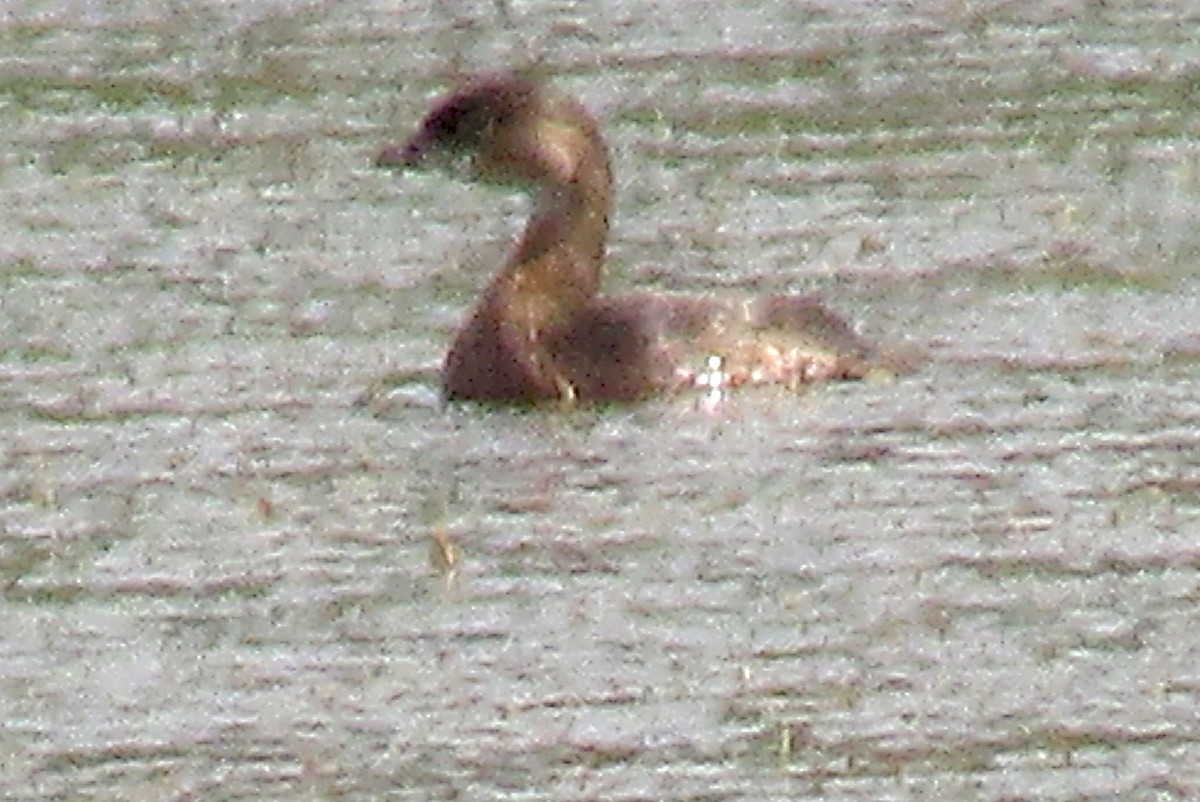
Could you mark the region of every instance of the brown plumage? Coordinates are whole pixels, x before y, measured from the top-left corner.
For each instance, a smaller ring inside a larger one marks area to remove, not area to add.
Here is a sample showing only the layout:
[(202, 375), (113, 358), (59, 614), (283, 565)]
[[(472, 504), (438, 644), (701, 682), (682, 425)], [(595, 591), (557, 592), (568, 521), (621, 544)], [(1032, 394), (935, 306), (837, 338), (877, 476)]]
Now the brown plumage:
[(611, 297), (599, 293), (612, 200), (612, 181), (608, 151), (593, 117), (577, 101), (553, 92), (536, 80), (510, 73), (472, 78), (437, 103), (406, 145), (384, 147), (375, 161), (380, 166), (441, 167), (468, 158), (477, 181), (518, 186), (533, 195), (533, 213), (513, 254), (489, 285), (453, 344), (442, 371), (445, 397), (505, 403), (628, 401), (685, 387), (763, 383), (799, 384), (828, 379), (862, 378), (873, 366), (870, 350), (844, 321), (807, 296), (778, 296), (731, 302), (699, 297), (647, 294)]

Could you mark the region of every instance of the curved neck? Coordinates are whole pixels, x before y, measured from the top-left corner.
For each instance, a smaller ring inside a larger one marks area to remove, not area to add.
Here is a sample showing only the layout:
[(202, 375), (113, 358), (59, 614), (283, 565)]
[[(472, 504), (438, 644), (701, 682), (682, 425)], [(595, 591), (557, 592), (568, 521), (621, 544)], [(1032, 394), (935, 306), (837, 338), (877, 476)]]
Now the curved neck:
[[(541, 330), (568, 319), (598, 294), (607, 238), (612, 197), (612, 183), (607, 151), (597, 133), (581, 130), (576, 142), (585, 144), (572, 154), (571, 169), (547, 169), (536, 184), (531, 215), (515, 252), (493, 285), (492, 299), (508, 309), (510, 319), (514, 318), (530, 329)], [(567, 175), (564, 181), (554, 176)]]
[(547, 178), (536, 187), (531, 215), (517, 249), (507, 265), (506, 272), (520, 271), (541, 260), (548, 251), (557, 251), (570, 260), (579, 280), (586, 278), (593, 294), (598, 291), (600, 274), (605, 252), (611, 206), (611, 178), (607, 155), (602, 143), (590, 140), (588, 150), (580, 156), (570, 180), (563, 181)]

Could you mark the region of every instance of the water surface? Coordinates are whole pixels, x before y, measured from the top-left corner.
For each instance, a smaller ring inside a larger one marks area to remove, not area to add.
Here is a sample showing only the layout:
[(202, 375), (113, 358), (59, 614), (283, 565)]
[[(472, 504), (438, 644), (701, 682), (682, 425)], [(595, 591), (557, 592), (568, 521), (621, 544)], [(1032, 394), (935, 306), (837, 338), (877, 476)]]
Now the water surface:
[[(0, 790), (21, 799), (1191, 799), (1200, 789), (1200, 336), (1195, 265), (1200, 255), (1200, 16), (1188, 3), (622, 3), (592, 6), (512, 0), (506, 4), (149, 4), (64, 3), (13, 8), (0, 25), (0, 425), (0, 705)], [(523, 220), (519, 197), (370, 168), (378, 144), (403, 136), (456, 74), (534, 60), (597, 113), (609, 134), (619, 183), (610, 287), (702, 292), (816, 291), (872, 339), (925, 354), (921, 369), (897, 381), (739, 394), (712, 414), (685, 397), (625, 409), (519, 412), (439, 407), (431, 379), (456, 325)], [(364, 391), (398, 372), (416, 381), (364, 406)], [(457, 554), (447, 572), (437, 542)]]

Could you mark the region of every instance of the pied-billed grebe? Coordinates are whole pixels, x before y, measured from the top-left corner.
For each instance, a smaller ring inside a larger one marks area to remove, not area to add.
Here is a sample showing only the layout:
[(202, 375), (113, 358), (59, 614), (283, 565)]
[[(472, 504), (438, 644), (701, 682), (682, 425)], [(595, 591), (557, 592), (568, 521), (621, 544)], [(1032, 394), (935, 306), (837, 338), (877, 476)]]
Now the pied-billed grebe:
[(473, 178), (488, 183), (519, 186), (533, 194), (533, 212), (515, 252), (486, 290), (447, 356), (442, 379), (446, 398), (509, 403), (627, 401), (688, 386), (715, 389), (751, 383), (780, 383), (792, 386), (819, 380), (863, 377), (872, 367), (871, 351), (844, 322), (808, 296), (773, 296), (731, 303), (708, 298), (647, 294), (611, 297), (598, 294), (612, 201), (612, 182), (608, 151), (594, 119), (580, 103), (551, 91), (539, 81), (515, 73), (475, 77), (435, 104), (414, 136), (403, 146), (388, 146), (376, 157), (378, 166), (449, 166), (469, 156)]

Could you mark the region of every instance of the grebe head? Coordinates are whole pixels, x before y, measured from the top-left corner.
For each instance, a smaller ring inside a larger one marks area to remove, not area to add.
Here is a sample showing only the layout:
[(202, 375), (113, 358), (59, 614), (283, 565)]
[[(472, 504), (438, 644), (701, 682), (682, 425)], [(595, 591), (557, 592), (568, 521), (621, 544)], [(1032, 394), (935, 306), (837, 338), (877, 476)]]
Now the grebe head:
[(453, 170), (463, 159), (471, 161), (470, 177), (488, 183), (515, 184), (531, 189), (572, 184), (584, 163), (602, 162), (607, 173), (607, 151), (599, 135), (596, 122), (578, 102), (555, 94), (536, 79), (513, 73), (475, 77), (433, 107), (415, 134), (404, 146), (387, 146), (376, 158), (377, 166), (432, 167)]

